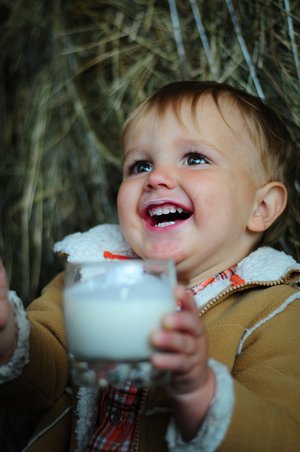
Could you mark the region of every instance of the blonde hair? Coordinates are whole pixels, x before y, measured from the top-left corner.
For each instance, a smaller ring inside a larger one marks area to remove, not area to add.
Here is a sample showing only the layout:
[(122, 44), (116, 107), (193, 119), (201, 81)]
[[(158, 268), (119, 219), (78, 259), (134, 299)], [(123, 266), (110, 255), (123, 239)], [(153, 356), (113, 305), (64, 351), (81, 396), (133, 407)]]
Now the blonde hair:
[(250, 138), (260, 153), (262, 163), (268, 182), (275, 181), (281, 182), (286, 186), (288, 193), (288, 201), (286, 209), (264, 234), (260, 245), (270, 245), (276, 242), (282, 235), (286, 227), (287, 220), (292, 202), (295, 195), (296, 165), (295, 147), (287, 129), (275, 111), (268, 106), (259, 98), (227, 84), (210, 81), (181, 81), (171, 83), (162, 87), (135, 109), (126, 122), (123, 129), (123, 142), (129, 129), (134, 124), (136, 132), (143, 127), (143, 122), (147, 113), (153, 111), (158, 114), (158, 119), (164, 116), (167, 109), (171, 107), (180, 120), (182, 103), (190, 103), (191, 112), (195, 114), (200, 97), (211, 96), (222, 114), (220, 106), (220, 100), (226, 98), (232, 100), (241, 113), (247, 127)]

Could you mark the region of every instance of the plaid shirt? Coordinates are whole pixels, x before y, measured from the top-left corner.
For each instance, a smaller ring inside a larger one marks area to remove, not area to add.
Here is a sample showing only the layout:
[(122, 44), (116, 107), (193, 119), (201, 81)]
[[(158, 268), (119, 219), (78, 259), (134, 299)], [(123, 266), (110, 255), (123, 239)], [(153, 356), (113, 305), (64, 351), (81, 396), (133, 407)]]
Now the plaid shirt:
[[(98, 406), (99, 408), (99, 414), (98, 425), (94, 433), (91, 438), (86, 452), (131, 452), (133, 448), (135, 430), (142, 390), (138, 389), (127, 382), (125, 386), (122, 390), (111, 387), (106, 388), (100, 391)], [(209, 278), (205, 281), (188, 289), (194, 296), (210, 284), (222, 279), (230, 279), (231, 285), (235, 286), (240, 284), (244, 281), (235, 273), (236, 267), (233, 267), (214, 276)]]
[(122, 452), (126, 452), (130, 451), (133, 444), (135, 422), (139, 406), (140, 397), (142, 390), (130, 385), (130, 382), (127, 382), (122, 390), (111, 387), (106, 388), (100, 391), (98, 404), (99, 410), (99, 414), (98, 425), (88, 445), (87, 452), (110, 452), (115, 451)]

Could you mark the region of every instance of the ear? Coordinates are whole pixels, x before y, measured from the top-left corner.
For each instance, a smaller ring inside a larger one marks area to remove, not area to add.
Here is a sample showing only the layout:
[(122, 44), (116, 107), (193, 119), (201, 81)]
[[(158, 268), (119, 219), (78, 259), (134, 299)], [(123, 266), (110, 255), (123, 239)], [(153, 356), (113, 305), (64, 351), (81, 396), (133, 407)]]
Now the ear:
[(256, 194), (255, 205), (248, 222), (247, 229), (252, 232), (263, 232), (269, 228), (285, 209), (287, 202), (287, 190), (285, 186), (279, 182), (271, 182), (258, 189)]

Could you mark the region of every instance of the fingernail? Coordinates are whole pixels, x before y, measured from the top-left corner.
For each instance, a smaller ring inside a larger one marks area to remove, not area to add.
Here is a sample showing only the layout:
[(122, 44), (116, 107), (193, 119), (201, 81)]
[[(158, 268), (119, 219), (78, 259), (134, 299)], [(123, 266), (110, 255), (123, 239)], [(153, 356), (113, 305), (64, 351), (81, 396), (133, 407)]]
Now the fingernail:
[(166, 317), (164, 317), (163, 322), (162, 324), (165, 329), (170, 329), (172, 328), (174, 324), (172, 318), (168, 316)]
[(158, 344), (160, 343), (161, 339), (161, 333), (158, 331), (156, 331), (152, 333), (151, 338), (153, 343)]

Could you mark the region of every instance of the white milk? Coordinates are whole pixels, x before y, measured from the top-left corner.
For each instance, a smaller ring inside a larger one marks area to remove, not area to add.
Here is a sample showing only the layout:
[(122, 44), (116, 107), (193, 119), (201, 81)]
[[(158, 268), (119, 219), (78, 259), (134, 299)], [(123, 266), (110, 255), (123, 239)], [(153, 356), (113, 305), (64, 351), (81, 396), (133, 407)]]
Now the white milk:
[(164, 314), (175, 310), (175, 302), (171, 285), (149, 274), (143, 274), (142, 281), (131, 283), (127, 288), (126, 284), (121, 286), (113, 285), (108, 287), (95, 280), (91, 285), (89, 281), (80, 282), (64, 291), (64, 310), (68, 344), (69, 350), (78, 358), (86, 360), (112, 360), (117, 361), (146, 359), (154, 352), (149, 343), (149, 333), (159, 327), (161, 319)]

